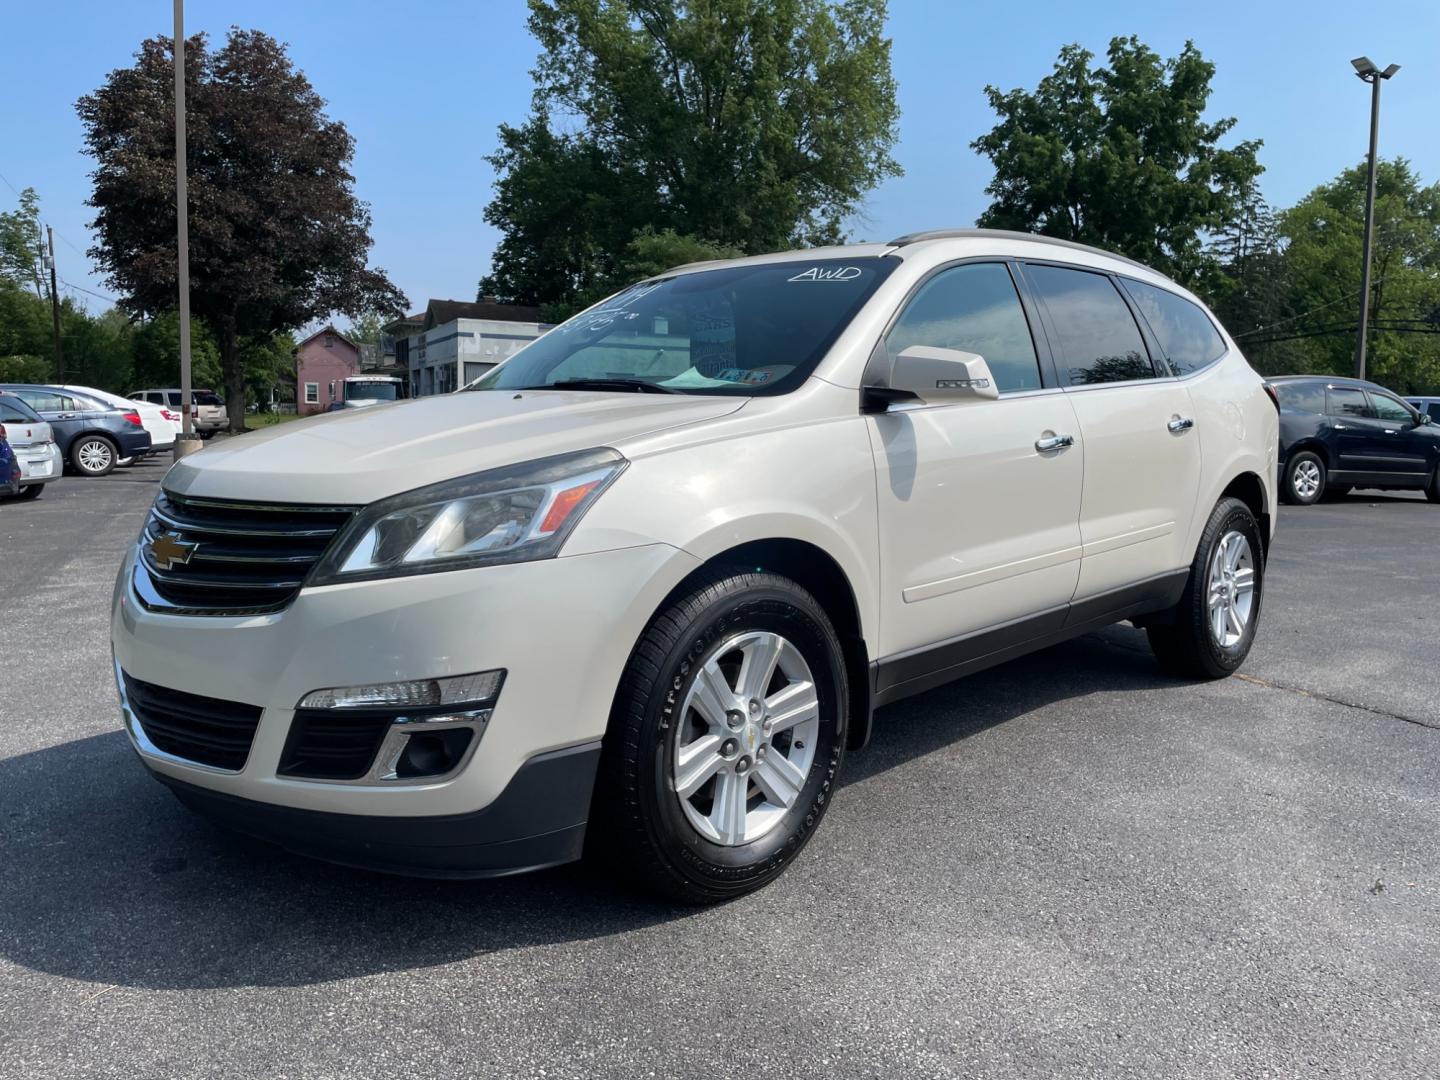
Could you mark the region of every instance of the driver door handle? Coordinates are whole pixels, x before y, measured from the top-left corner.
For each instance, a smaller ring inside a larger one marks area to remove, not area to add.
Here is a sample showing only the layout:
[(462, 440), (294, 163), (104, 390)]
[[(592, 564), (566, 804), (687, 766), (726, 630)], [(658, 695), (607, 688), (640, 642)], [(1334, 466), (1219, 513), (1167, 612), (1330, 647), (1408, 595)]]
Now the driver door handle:
[(1074, 442), (1073, 436), (1066, 434), (1059, 434), (1040, 438), (1034, 443), (1036, 451), (1043, 453), (1057, 450), (1072, 446)]
[(1347, 430), (1347, 425), (1337, 423), (1333, 425), (1333, 430)]
[(1194, 418), (1177, 416), (1169, 421), (1167, 425), (1169, 431), (1176, 434), (1194, 427)]

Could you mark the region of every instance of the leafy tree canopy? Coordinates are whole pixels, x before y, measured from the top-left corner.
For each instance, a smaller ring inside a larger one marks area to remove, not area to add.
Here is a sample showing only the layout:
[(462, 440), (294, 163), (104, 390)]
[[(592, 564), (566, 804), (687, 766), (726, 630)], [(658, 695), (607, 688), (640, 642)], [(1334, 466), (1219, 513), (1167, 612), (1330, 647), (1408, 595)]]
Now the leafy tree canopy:
[(39, 197), (33, 188), (27, 187), (19, 194), (19, 205), (15, 211), (0, 212), (0, 275), (21, 286), (33, 288), (36, 296), (45, 299), (49, 297), (48, 283), (41, 271), (41, 264), (43, 239), (39, 214)]
[(1185, 282), (1196, 282), (1207, 265), (1205, 234), (1224, 228), (1236, 216), (1245, 186), (1263, 171), (1256, 159), (1259, 141), (1242, 141), (1227, 150), (1219, 144), (1236, 122), (1232, 117), (1209, 122), (1202, 119), (1215, 69), (1190, 42), (1177, 57), (1166, 60), (1133, 37), (1111, 40), (1107, 65), (1094, 65), (1094, 55), (1076, 44), (1062, 48), (1054, 69), (1033, 91), (986, 88), (987, 98), (1000, 119), (993, 130), (972, 142), (972, 147), (992, 160), (996, 173), (987, 190), (994, 202), (978, 219), (981, 226), (1029, 231), (1087, 243), (1129, 255)]
[[(402, 311), (406, 300), (381, 270), (368, 268), (370, 213), (353, 193), (353, 140), (343, 124), (326, 116), (323, 101), (277, 41), (262, 32), (234, 29), (215, 51), (200, 34), (185, 41), (186, 71), (191, 305), (216, 335), (228, 401), (245, 401), (244, 341), (279, 334), (336, 312)], [(76, 104), (85, 129), (86, 151), (96, 160), (92, 198), (97, 243), (90, 251), (126, 310), (136, 315), (168, 311), (177, 304), (172, 41), (160, 36), (143, 42), (132, 66), (112, 72), (101, 87)], [(230, 409), (232, 429), (243, 427), (243, 409)]]
[(883, 0), (530, 0), (530, 27), (540, 44), (533, 112), (524, 126), (500, 128), (500, 147), (490, 160), (500, 177), (485, 219), (504, 234), (480, 291), (523, 302), (576, 305), (586, 296), (624, 282), (628, 244), (643, 229), (748, 253), (840, 239), (842, 222), (878, 182), (901, 171), (891, 155), (898, 118)]

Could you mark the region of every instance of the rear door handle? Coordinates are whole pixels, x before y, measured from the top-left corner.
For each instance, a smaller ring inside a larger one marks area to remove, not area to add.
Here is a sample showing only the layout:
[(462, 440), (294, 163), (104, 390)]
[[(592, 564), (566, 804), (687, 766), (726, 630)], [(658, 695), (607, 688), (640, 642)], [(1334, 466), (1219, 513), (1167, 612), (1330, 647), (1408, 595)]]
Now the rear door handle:
[(1347, 430), (1347, 425), (1337, 423), (1333, 425), (1333, 430)]
[(1194, 427), (1194, 418), (1177, 416), (1169, 421), (1167, 426), (1170, 432), (1177, 433), (1190, 429)]
[(1037, 451), (1043, 453), (1049, 452), (1072, 446), (1074, 442), (1073, 436), (1066, 434), (1059, 434), (1040, 438), (1034, 444)]

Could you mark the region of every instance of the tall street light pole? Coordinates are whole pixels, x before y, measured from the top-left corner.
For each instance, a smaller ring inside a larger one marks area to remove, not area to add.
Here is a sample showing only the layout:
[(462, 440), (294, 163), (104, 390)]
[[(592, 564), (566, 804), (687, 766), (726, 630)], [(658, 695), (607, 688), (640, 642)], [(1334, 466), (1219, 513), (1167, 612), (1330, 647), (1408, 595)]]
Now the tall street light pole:
[(199, 441), (193, 438), (191, 411), (191, 338), (189, 272), (185, 81), (185, 44), (183, 14), (183, 0), (174, 0), (175, 135), (179, 333), (182, 428), (181, 437), (175, 441), (174, 456), (178, 458), (200, 448)]
[(1372, 86), (1372, 94), (1368, 162), (1368, 173), (1363, 240), (1361, 301), (1355, 353), (1355, 377), (1363, 380), (1366, 376), (1366, 351), (1371, 284), (1371, 257), (1376, 179), (1379, 108), (1381, 82), (1390, 78), (1399, 70), (1399, 65), (1391, 64), (1382, 71), (1367, 56), (1351, 60), (1357, 76)]

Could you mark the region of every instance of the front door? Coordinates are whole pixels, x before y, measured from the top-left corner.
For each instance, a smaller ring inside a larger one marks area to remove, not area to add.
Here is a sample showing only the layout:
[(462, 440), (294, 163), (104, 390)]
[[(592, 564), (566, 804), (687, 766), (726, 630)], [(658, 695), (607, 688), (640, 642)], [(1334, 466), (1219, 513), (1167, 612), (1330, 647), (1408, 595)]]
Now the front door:
[(1188, 567), (1193, 558), (1189, 535), (1198, 495), (1201, 468), (1200, 437), (1186, 384), (1170, 377), (1161, 360), (1153, 358), (1130, 307), (1109, 275), (1070, 267), (1029, 264), (1024, 271), (1044, 307), (1059, 376), (1077, 416), (1084, 441), (1084, 496), (1080, 520), (1083, 557), (1075, 599), (1081, 601)]
[[(1079, 518), (1084, 448), (1067, 395), (1043, 387), (1029, 323), (1006, 264), (967, 263), (940, 271), (918, 289), (887, 336), (883, 347), (891, 358), (910, 345), (938, 346), (976, 353), (986, 358), (1000, 393), (999, 399), (926, 406), (902, 406), (868, 418), (877, 469), (882, 596), (880, 638), (882, 658), (913, 653), (921, 668), (937, 669), (987, 650), (985, 631), (1024, 620), (1015, 633), (1042, 632), (1044, 617), (1060, 623), (1077, 581), (1080, 551)], [(932, 648), (949, 641), (951, 650)]]
[(1436, 462), (1436, 440), (1434, 429), (1417, 423), (1417, 414), (1397, 398), (1371, 389), (1369, 394), (1376, 421), (1383, 433), (1380, 437), (1383, 446), (1387, 448), (1386, 459), (1393, 464), (1394, 472), (1402, 474), (1401, 479), (1418, 485), (1427, 479)]

